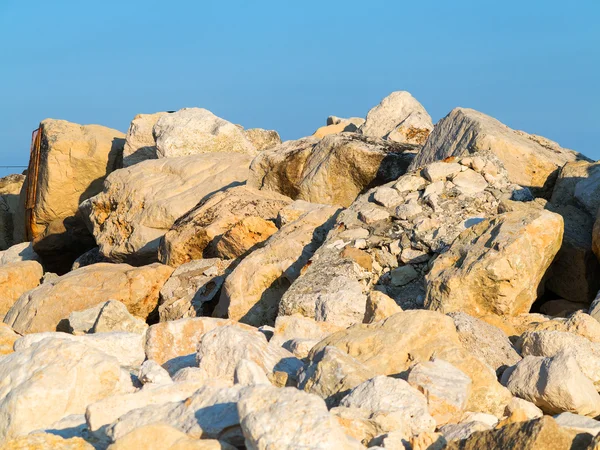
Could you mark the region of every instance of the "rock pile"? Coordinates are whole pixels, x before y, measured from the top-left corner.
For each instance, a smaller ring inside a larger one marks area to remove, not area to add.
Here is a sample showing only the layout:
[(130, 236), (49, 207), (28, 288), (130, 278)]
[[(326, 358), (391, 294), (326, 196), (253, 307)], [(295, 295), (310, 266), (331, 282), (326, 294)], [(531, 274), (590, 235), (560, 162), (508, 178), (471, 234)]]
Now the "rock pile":
[(331, 118), (312, 136), (282, 143), (276, 131), (243, 128), (200, 108), (135, 116), (126, 135), (100, 126), (83, 126), (49, 119), (42, 122), (40, 146), (33, 154), (36, 171), (0, 179), (0, 414), (0, 447), (59, 449), (415, 449), (600, 449), (600, 165), (547, 139), (511, 129), (481, 112), (458, 108), (434, 125), (424, 107), (407, 92), (397, 91), (384, 99), (363, 118)]

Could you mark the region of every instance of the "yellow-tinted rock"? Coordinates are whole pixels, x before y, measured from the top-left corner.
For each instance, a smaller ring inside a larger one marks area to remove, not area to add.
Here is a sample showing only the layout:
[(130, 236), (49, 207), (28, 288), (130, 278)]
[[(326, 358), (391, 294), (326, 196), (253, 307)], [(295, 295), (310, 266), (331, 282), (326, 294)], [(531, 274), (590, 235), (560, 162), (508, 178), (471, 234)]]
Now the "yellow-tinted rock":
[(47, 433), (36, 433), (19, 437), (2, 444), (2, 450), (94, 450), (93, 446), (80, 437), (76, 437), (65, 439), (58, 435)]
[(43, 268), (37, 261), (21, 261), (0, 266), (0, 317), (5, 315), (22, 294), (38, 286), (43, 276)]

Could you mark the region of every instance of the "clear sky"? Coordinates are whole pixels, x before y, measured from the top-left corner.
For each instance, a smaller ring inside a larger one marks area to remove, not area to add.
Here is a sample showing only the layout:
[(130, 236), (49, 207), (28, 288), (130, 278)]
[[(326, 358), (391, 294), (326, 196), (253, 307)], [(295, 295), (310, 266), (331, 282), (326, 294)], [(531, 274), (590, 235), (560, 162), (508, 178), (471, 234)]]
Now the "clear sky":
[(277, 129), (285, 141), (311, 134), (331, 115), (364, 117), (369, 109), (394, 90), (408, 90), (426, 107), (435, 122), (457, 106), (472, 107), (493, 116), (512, 127), (545, 136), (600, 160), (600, 1), (500, 1), (330, 1), (132, 0), (72, 1), (55, 0), (0, 0), (0, 165), (27, 165), (31, 131), (47, 116), (82, 123), (97, 123), (125, 131), (135, 114), (197, 106), (208, 108), (219, 116), (244, 126)]

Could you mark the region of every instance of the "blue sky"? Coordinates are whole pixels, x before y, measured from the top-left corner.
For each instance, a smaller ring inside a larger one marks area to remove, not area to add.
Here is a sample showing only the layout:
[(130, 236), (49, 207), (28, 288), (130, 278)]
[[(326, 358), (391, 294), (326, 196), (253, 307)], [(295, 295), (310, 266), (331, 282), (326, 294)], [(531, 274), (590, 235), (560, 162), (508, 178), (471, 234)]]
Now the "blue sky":
[(204, 1), (104, 0), (100, 2), (29, 0), (0, 0), (0, 164), (27, 165), (31, 130), (46, 116), (81, 123), (98, 123), (125, 131), (134, 115), (191, 106), (204, 107), (229, 120), (250, 127), (277, 129), (284, 140), (306, 136), (325, 123), (327, 115), (362, 116), (392, 90), (408, 90), (423, 104), (436, 122), (456, 106), (472, 107), (493, 116), (512, 127), (545, 136), (600, 160), (600, 2), (594, 0), (571, 3), (554, 1), (357, 1)]

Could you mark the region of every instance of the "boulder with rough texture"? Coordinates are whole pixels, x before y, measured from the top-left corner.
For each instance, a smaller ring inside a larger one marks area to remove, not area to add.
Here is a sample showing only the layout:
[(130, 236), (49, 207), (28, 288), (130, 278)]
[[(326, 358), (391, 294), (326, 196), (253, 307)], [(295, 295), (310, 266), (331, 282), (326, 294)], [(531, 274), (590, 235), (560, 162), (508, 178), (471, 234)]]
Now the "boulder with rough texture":
[(271, 345), (278, 345), (287, 349), (293, 353), (299, 358), (305, 358), (312, 347), (327, 336), (335, 332), (340, 330), (340, 327), (326, 322), (318, 322), (300, 315), (294, 315), (290, 316), (280, 316), (276, 319), (274, 332), (272, 337), (269, 341)]
[(148, 327), (144, 321), (132, 315), (128, 310), (126, 305), (119, 301), (115, 300), (108, 301), (99, 303), (91, 308), (81, 311), (75, 311), (70, 314), (68, 319), (69, 325), (69, 332), (76, 334), (98, 333), (115, 331), (119, 331), (143, 334)]
[(240, 399), (243, 386), (239, 385), (229, 388), (206, 386), (199, 389), (186, 400), (152, 405), (132, 410), (124, 415), (107, 427), (106, 433), (113, 441), (117, 441), (132, 431), (144, 426), (160, 423), (173, 427), (195, 439), (218, 439), (239, 448), (243, 446), (244, 440), (239, 424), (240, 420), (237, 409), (237, 404)]
[(401, 312), (381, 322), (357, 325), (330, 335), (313, 348), (310, 354), (315, 354), (326, 346), (335, 346), (361, 362), (376, 373), (384, 375), (396, 375), (405, 372), (415, 363), (429, 361), (433, 356), (446, 361), (465, 373), (472, 381), (471, 392), (467, 405), (467, 410), (491, 413), (499, 417), (503, 414), (505, 405), (510, 399), (510, 393), (497, 382), (495, 373), (491, 368), (463, 349), (452, 319), (439, 313), (431, 311), (415, 310)]
[(269, 345), (264, 335), (259, 331), (232, 325), (228, 325), (211, 330), (204, 334), (198, 343), (196, 357), (198, 366), (206, 372), (209, 377), (233, 381), (236, 367), (240, 360), (245, 359), (253, 362), (260, 366), (267, 375), (272, 375), (276, 372), (283, 372), (291, 379), (295, 378), (296, 373), (303, 364), (289, 352), (281, 347)]
[(36, 254), (34, 250), (31, 242), (25, 242), (20, 244), (16, 244), (12, 246), (6, 250), (0, 252), (0, 266), (10, 263), (24, 261), (29, 261), (31, 260), (40, 262), (40, 257)]
[(529, 188), (538, 194), (549, 197), (560, 167), (566, 163), (586, 158), (574, 151), (561, 148), (558, 144), (542, 137), (513, 130), (495, 119), (473, 109), (456, 108), (437, 123), (423, 148), (411, 164), (411, 170), (424, 166), (432, 161), (444, 159), (453, 156), (477, 155), (481, 152), (492, 152), (504, 163), (512, 182)]
[(399, 312), (402, 312), (402, 308), (390, 297), (379, 291), (372, 291), (367, 298), (365, 314), (363, 321), (363, 323), (371, 323), (383, 320)]
[(373, 413), (388, 414), (388, 421), (393, 421), (397, 423), (396, 431), (400, 431), (407, 437), (426, 431), (435, 431), (435, 421), (428, 411), (427, 399), (423, 394), (403, 380), (384, 376), (377, 376), (362, 383), (351, 390), (349, 394), (341, 400), (341, 406), (350, 407), (360, 407)]
[(463, 312), (456, 312), (448, 314), (453, 320), (462, 346), (471, 354), (494, 369), (499, 377), (506, 368), (512, 366), (519, 362), (521, 358), (506, 334), (500, 329), (482, 320), (470, 316)]
[(248, 139), (241, 128), (215, 115), (211, 112), (202, 108), (184, 108), (174, 113), (163, 115), (159, 118), (153, 128), (153, 134), (155, 138), (158, 158), (168, 158), (206, 153), (224, 152), (241, 153), (251, 155), (256, 155), (256, 149), (252, 142)]
[(570, 450), (578, 448), (585, 449), (590, 440), (584, 436), (580, 438), (576, 437), (576, 433), (561, 428), (552, 417), (545, 416), (542, 418), (529, 421), (509, 424), (501, 428), (497, 429), (473, 432), (466, 440), (453, 440), (448, 443), (446, 450), (469, 450), (492, 449), (506, 449), (510, 448), (528, 450), (548, 449), (559, 450)]
[(423, 145), (432, 129), (433, 125), (431, 118), (423, 106), (407, 91), (396, 91), (387, 96), (376, 106), (368, 112), (365, 122), (358, 131), (364, 135), (381, 138), (397, 142)]
[(171, 384), (173, 381), (170, 376), (168, 372), (160, 365), (156, 362), (152, 360), (145, 360), (141, 365), (138, 374), (138, 378), (141, 383), (145, 385), (162, 385)]
[(189, 317), (205, 316), (210, 314), (220, 291), (224, 280), (231, 271), (230, 266), (230, 261), (215, 258), (209, 259), (193, 260), (178, 267), (160, 290), (159, 315), (161, 321), (176, 320)]
[(314, 448), (317, 444), (319, 449), (328, 450), (336, 450), (357, 449), (361, 446), (346, 436), (342, 428), (328, 411), (323, 400), (317, 396), (306, 393), (293, 388), (278, 389), (273, 387), (263, 386), (256, 386), (245, 389), (237, 406), (242, 430), (245, 440), (246, 447), (251, 450), (257, 450), (293, 448)]
[[(122, 156), (125, 135), (119, 131), (97, 125), (81, 125), (61, 120), (47, 119), (41, 122), (41, 153), (37, 178), (33, 180), (31, 172), (28, 174), (25, 183), (30, 191), (34, 188), (36, 193), (35, 204), (31, 213), (31, 239), (43, 233), (47, 226), (55, 220), (74, 216), (80, 203), (100, 192), (105, 177), (115, 169)], [(25, 197), (23, 195), (21, 199), (24, 208)]]
[(376, 375), (374, 372), (352, 357), (335, 347), (326, 347), (312, 355), (309, 364), (302, 369), (299, 375), (298, 388), (310, 393), (318, 395), (324, 399), (329, 408), (337, 406), (342, 398), (346, 396), (352, 389)]
[(246, 386), (261, 385), (259, 384), (268, 385), (272, 385), (261, 366), (251, 360), (245, 359), (240, 359), (235, 367), (234, 376), (234, 384), (240, 384)]
[(6, 356), (0, 360), (0, 380), (3, 380), (0, 389), (0, 444), (6, 440), (50, 425), (71, 414), (82, 414), (88, 404), (121, 392), (121, 369), (116, 359), (80, 343), (49, 339), (35, 344), (26, 349)]
[(13, 348), (14, 344), (20, 337), (20, 335), (14, 332), (11, 327), (3, 323), (0, 323), (0, 357), (9, 354), (13, 352)]
[(257, 151), (262, 151), (267, 150), (281, 144), (281, 139), (277, 131), (273, 130), (267, 130), (259, 128), (254, 128), (250, 129), (244, 130), (244, 134), (247, 139), (253, 144)]
[(39, 285), (44, 274), (42, 266), (36, 261), (23, 261), (0, 265), (0, 316), (4, 316), (10, 309), (22, 294), (35, 288)]
[(163, 322), (150, 326), (145, 335), (145, 351), (148, 359), (152, 359), (163, 366), (172, 376), (179, 368), (194, 366), (197, 346), (203, 335), (216, 328), (229, 325), (238, 326), (244, 329), (255, 330), (251, 327), (228, 320), (205, 317), (199, 317)]
[(455, 420), (459, 419), (465, 409), (471, 388), (471, 379), (463, 372), (445, 361), (438, 359), (424, 362), (420, 362), (411, 368), (407, 378), (409, 384), (424, 394), (427, 400), (428, 411), (435, 420), (438, 427)]
[(21, 296), (6, 315), (4, 321), (21, 334), (56, 330), (63, 327), (67, 330), (67, 320), (71, 312), (84, 310), (104, 301), (114, 299), (122, 302), (133, 315), (146, 319), (157, 306), (159, 290), (174, 270), (170, 267), (158, 264), (135, 268), (125, 264), (113, 264), (101, 263), (79, 269), (45, 283)]
[(598, 435), (600, 432), (600, 421), (587, 417), (567, 412), (554, 416), (554, 418), (560, 427), (579, 433), (588, 433), (594, 436)]
[(521, 335), (517, 344), (523, 356), (533, 356), (552, 357), (562, 352), (566, 352), (576, 360), (583, 374), (593, 382), (595, 386), (600, 386), (600, 344), (594, 343), (585, 338), (572, 333), (557, 331), (529, 331)]
[(592, 164), (582, 161), (565, 164), (561, 169), (555, 184), (551, 199), (546, 208), (561, 215), (564, 219), (565, 229), (563, 243), (551, 267), (546, 282), (546, 287), (562, 298), (576, 302), (586, 303), (593, 299), (596, 293), (600, 288), (600, 279), (597, 275), (600, 271), (600, 263), (592, 251), (593, 240), (592, 233), (597, 212), (600, 204), (600, 163)]
[(246, 179), (251, 158), (247, 155), (230, 153), (212, 153), (184, 157), (145, 161), (114, 172), (105, 180), (103, 192), (82, 203), (80, 209), (94, 235), (101, 254), (113, 261), (129, 261), (136, 264), (156, 262), (160, 238), (171, 228), (175, 221), (205, 198), (224, 188), (242, 184)]
[(198, 204), (177, 220), (161, 241), (159, 252), (159, 259), (166, 264), (177, 266), (194, 259), (221, 257), (225, 256), (218, 245), (222, 237), (241, 220), (249, 216), (253, 216), (274, 222), (280, 210), (291, 203), (291, 199), (273, 192), (262, 191), (244, 186), (238, 186), (214, 194)]
[(563, 233), (563, 217), (548, 211), (528, 208), (524, 211), (512, 211), (484, 221), (463, 232), (451, 246), (449, 250), (438, 257), (426, 277), (427, 287), (425, 306), (429, 309), (445, 312), (462, 311), (478, 316), (489, 314), (514, 315), (528, 312), (538, 295), (538, 288), (545, 273), (561, 245)]
[(242, 261), (225, 280), (219, 302), (213, 314), (219, 317), (226, 317), (256, 326), (267, 324), (274, 324), (282, 295), (300, 274), (301, 270), (324, 240), (335, 219), (336, 207), (323, 206), (304, 214), (295, 221), (284, 226), (264, 243), (263, 247), (253, 252)]
[(157, 153), (156, 144), (153, 132), (153, 127), (160, 118), (169, 113), (163, 112), (151, 114), (140, 114), (136, 115), (129, 126), (123, 151), (123, 167), (128, 167), (148, 159), (157, 159)]
[(404, 174), (418, 147), (412, 145), (385, 141), (353, 133), (343, 133), (324, 137), (321, 141), (312, 138), (290, 141), (261, 153), (253, 160), (248, 185), (259, 189), (275, 191), (292, 198), (316, 203), (349, 206), (359, 194), (374, 186), (389, 182)]
[(266, 220), (258, 216), (249, 216), (242, 219), (222, 235), (216, 246), (216, 252), (218, 256), (229, 259), (243, 258), (248, 254), (261, 247), (266, 240), (278, 231), (277, 227), (272, 221)]
[(110, 450), (130, 450), (134, 449), (155, 450), (235, 450), (235, 447), (215, 439), (202, 439), (200, 440), (192, 438), (177, 429), (167, 425), (158, 423), (144, 426), (137, 428), (120, 438), (107, 449)]
[(17, 227), (24, 222), (22, 217), (16, 217), (17, 214), (22, 214), (23, 210), (19, 208), (20, 194), (23, 184), (25, 180), (25, 176), (20, 174), (12, 174), (0, 179), (0, 250), (5, 250), (11, 247), (15, 243), (15, 224)]
[(596, 390), (592, 381), (584, 375), (579, 366), (576, 359), (567, 352), (561, 352), (552, 357), (525, 356), (517, 365), (505, 371), (502, 378), (503, 384), (516, 396), (532, 402), (547, 414), (555, 414), (563, 412), (572, 412), (583, 415), (593, 417), (600, 415), (600, 396)]

